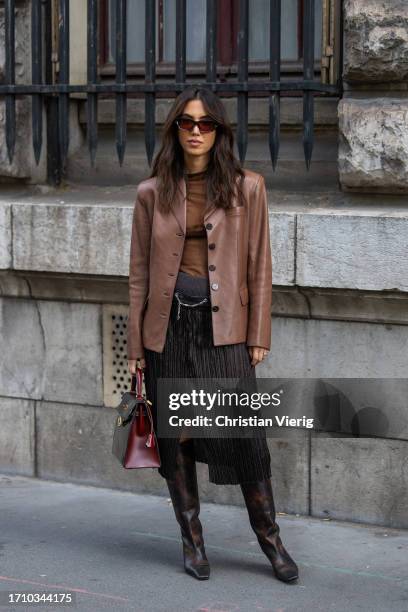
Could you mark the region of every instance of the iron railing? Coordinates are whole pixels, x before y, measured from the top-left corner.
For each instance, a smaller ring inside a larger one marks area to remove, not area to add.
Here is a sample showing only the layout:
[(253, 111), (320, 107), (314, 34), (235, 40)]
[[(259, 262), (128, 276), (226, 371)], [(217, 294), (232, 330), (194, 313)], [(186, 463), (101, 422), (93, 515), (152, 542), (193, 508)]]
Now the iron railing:
[[(145, 102), (144, 138), (148, 164), (151, 165), (155, 147), (155, 105), (157, 92), (177, 94), (192, 83), (186, 81), (186, 0), (176, 0), (175, 81), (156, 81), (156, 1), (150, 0), (145, 1), (145, 78), (143, 82), (127, 82), (126, 38), (126, 0), (116, 0), (116, 49), (115, 57), (116, 73), (115, 82), (102, 82), (98, 73), (98, 24), (100, 5), (98, 0), (87, 0), (87, 84), (70, 84), (70, 46), (69, 0), (31, 0), (31, 44), (32, 84), (15, 84), (15, 0), (4, 0), (5, 29), (5, 68), (4, 81), (0, 86), (0, 96), (5, 96), (6, 122), (6, 140), (9, 162), (13, 161), (16, 137), (16, 95), (32, 95), (32, 137), (36, 164), (40, 162), (43, 129), (42, 122), (44, 103), (47, 111), (47, 143), (48, 175), (51, 182), (59, 183), (63, 174), (69, 146), (69, 99), (71, 93), (80, 92), (87, 94), (87, 140), (92, 167), (95, 163), (98, 138), (97, 124), (98, 94), (114, 94), (116, 102), (116, 147), (120, 166), (125, 156), (127, 125), (127, 94), (135, 92), (143, 94)], [(340, 95), (342, 86), (339, 74), (335, 84), (327, 84), (314, 79), (314, 45), (315, 35), (314, 0), (303, 0), (303, 79), (281, 80), (281, 0), (270, 0), (270, 46), (269, 79), (248, 79), (248, 23), (249, 0), (238, 0), (239, 12), (237, 81), (217, 82), (217, 0), (207, 0), (206, 7), (206, 80), (193, 82), (218, 92), (235, 92), (237, 97), (237, 125), (236, 140), (241, 163), (245, 161), (248, 139), (248, 97), (251, 92), (265, 92), (265, 97), (269, 97), (269, 144), (272, 166), (275, 171), (278, 158), (280, 139), (280, 97), (282, 92), (303, 92), (303, 143), (306, 168), (310, 167), (314, 138), (314, 92)], [(58, 82), (53, 82), (52, 57), (52, 15), (56, 8), (58, 23)]]

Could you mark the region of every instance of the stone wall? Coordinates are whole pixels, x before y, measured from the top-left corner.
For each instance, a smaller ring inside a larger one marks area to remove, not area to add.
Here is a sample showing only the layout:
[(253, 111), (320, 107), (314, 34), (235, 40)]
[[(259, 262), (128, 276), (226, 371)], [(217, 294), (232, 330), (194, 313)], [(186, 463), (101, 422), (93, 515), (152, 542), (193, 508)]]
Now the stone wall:
[(343, 76), (348, 82), (377, 84), (394, 82), (403, 84), (408, 75), (408, 7), (405, 0), (372, 0), (368, 2), (364, 0), (345, 0), (344, 5), (344, 72)]
[(408, 193), (408, 88), (407, 84), (408, 64), (408, 4), (403, 0), (374, 0), (370, 2), (363, 0), (346, 0), (344, 4), (344, 65), (343, 78), (345, 86), (344, 96), (339, 105), (339, 173), (342, 190), (385, 193)]

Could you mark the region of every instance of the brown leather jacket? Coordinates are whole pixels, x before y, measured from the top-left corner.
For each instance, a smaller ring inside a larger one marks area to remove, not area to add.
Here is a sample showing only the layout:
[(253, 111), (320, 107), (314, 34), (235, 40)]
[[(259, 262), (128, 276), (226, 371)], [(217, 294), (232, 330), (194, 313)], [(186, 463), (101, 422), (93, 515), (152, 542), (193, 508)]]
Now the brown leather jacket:
[[(246, 341), (247, 346), (256, 346), (269, 349), (271, 342), (272, 269), (267, 196), (263, 176), (245, 168), (245, 177), (242, 185), (247, 202), (241, 207), (234, 197), (232, 209), (224, 210), (209, 202), (203, 216), (207, 232), (209, 277), (211, 294), (213, 339), (214, 345), (233, 344)], [(161, 353), (164, 347), (175, 285), (183, 250), (186, 227), (186, 182), (180, 178), (178, 194), (171, 212), (166, 216), (156, 208), (157, 197), (156, 176), (141, 181), (138, 185), (133, 215), (130, 252), (129, 283), (129, 312), (127, 330), (127, 359), (144, 358), (144, 347)]]

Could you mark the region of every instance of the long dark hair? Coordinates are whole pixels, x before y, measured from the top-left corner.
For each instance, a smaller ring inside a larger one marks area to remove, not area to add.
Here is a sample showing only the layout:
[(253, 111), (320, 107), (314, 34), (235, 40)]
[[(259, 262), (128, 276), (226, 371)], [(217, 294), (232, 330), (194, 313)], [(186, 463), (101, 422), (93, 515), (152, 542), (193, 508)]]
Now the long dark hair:
[(210, 157), (206, 172), (207, 180), (207, 196), (217, 207), (230, 208), (233, 195), (239, 196), (241, 206), (244, 197), (241, 185), (244, 175), (243, 167), (233, 154), (234, 137), (225, 108), (220, 98), (208, 88), (196, 86), (191, 86), (182, 91), (175, 99), (164, 124), (161, 147), (153, 161), (152, 171), (149, 178), (156, 176), (159, 199), (159, 206), (163, 212), (169, 212), (176, 194), (178, 182), (185, 174), (183, 149), (179, 143), (175, 121), (182, 113), (187, 102), (197, 98), (201, 100), (207, 114), (219, 124), (217, 128), (215, 142), (209, 153)]

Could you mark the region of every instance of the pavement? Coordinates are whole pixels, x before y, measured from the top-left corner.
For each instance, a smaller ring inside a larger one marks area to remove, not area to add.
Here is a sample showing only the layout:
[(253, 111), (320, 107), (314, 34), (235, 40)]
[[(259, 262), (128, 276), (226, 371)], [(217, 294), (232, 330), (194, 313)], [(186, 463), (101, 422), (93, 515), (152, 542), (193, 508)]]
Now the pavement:
[[(40, 610), (168, 612), (216, 612), (383, 611), (408, 612), (408, 531), (354, 523), (278, 514), (283, 542), (299, 566), (300, 579), (291, 585), (275, 579), (271, 565), (260, 549), (249, 524), (246, 508), (203, 503), (200, 516), (204, 527), (207, 554), (211, 564), (211, 578), (207, 581), (198, 581), (184, 573), (179, 530), (169, 498), (4, 474), (0, 474), (0, 612), (12, 610)], [(25, 603), (21, 605), (6, 603), (6, 591), (38, 593), (73, 593), (73, 603), (45, 604)]]

